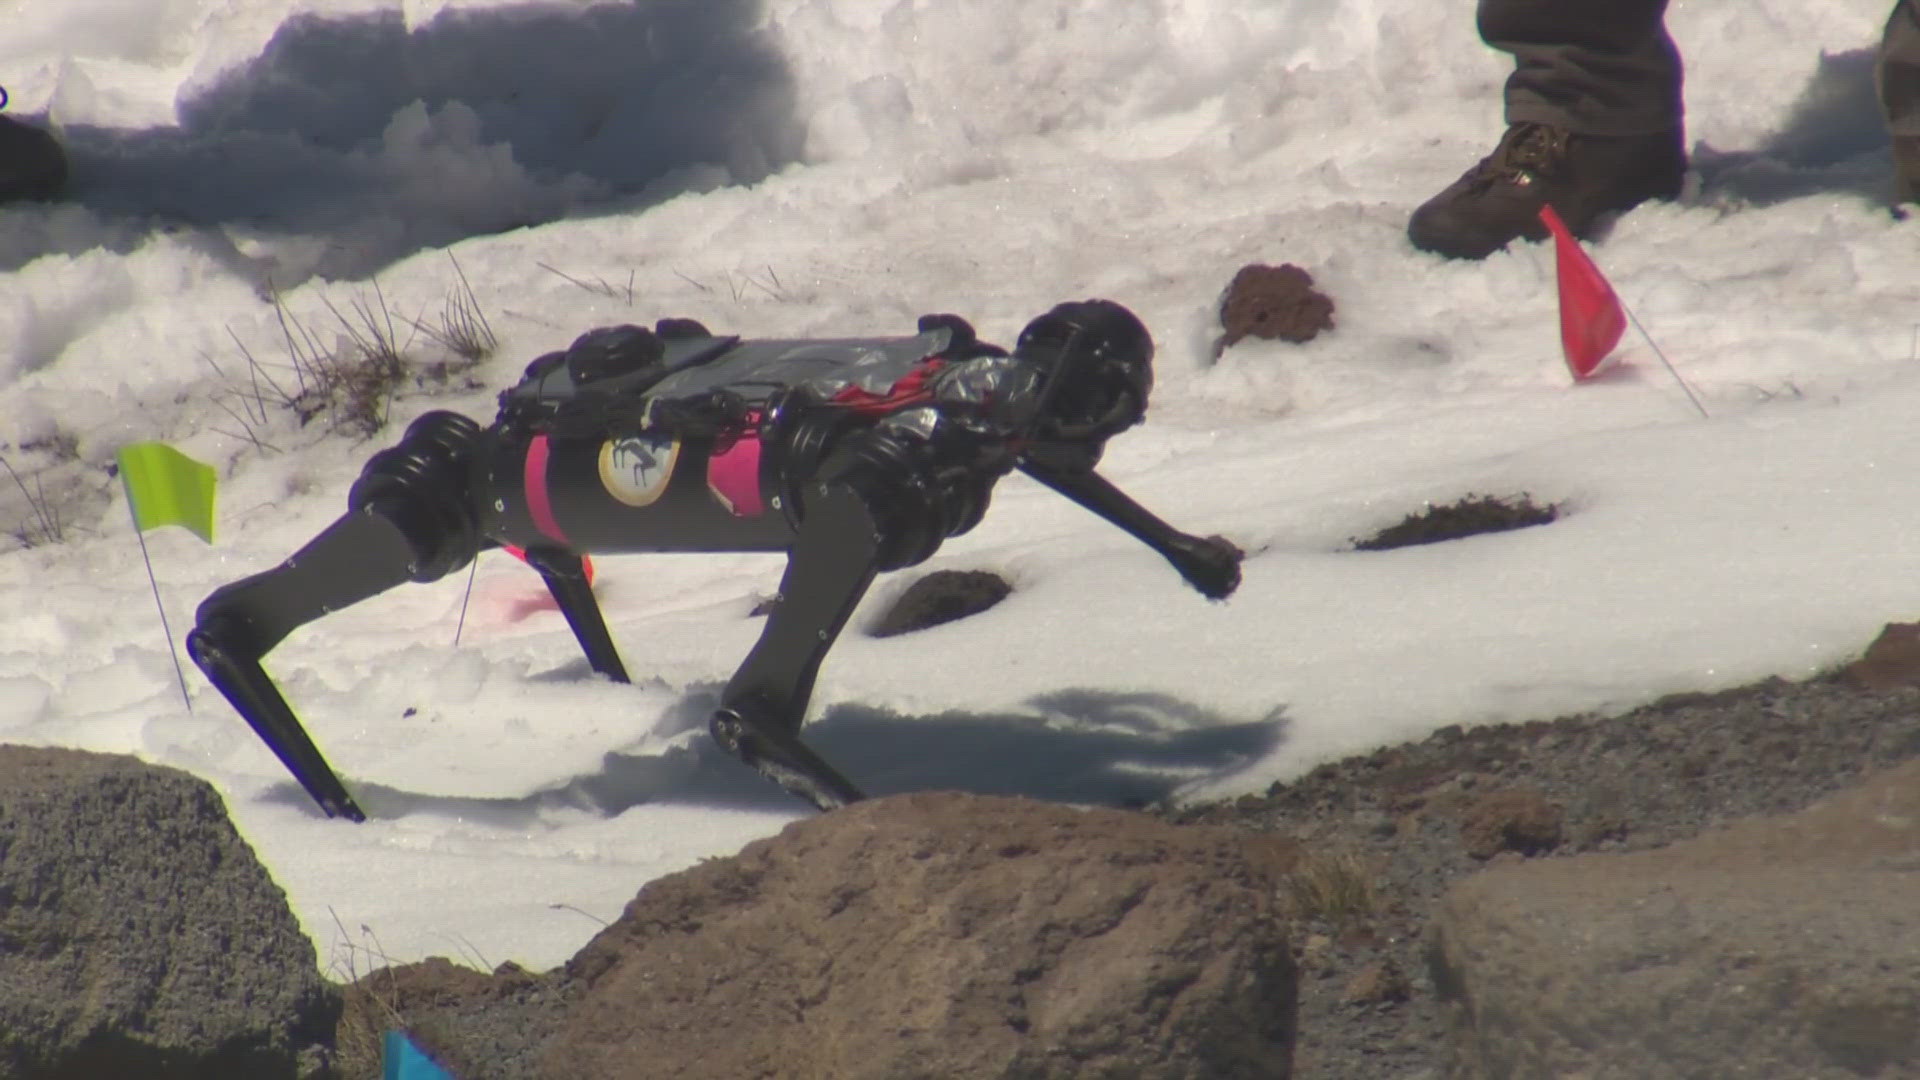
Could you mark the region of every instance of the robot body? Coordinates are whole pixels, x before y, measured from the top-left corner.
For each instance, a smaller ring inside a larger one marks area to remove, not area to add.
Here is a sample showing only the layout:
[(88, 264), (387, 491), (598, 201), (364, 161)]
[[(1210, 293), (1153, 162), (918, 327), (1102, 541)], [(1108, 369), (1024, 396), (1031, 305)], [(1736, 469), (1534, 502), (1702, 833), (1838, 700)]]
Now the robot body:
[(1108, 301), (1060, 304), (1028, 325), (1013, 352), (979, 342), (966, 322), (950, 315), (924, 317), (915, 335), (898, 338), (742, 341), (683, 320), (599, 329), (532, 363), (488, 426), (449, 411), (429, 412), (411, 424), (399, 443), (372, 456), (348, 494), (349, 511), (281, 565), (216, 589), (201, 605), (187, 643), (191, 656), (327, 814), (365, 819), (259, 661), (297, 626), (409, 581), (428, 582), (465, 567), (482, 549), (512, 545), (540, 573), (594, 670), (619, 682), (629, 678), (584, 574), (582, 556), (593, 553), (787, 551), (779, 601), (759, 639), (727, 686), (709, 728), (717, 742), (787, 790), (824, 810), (861, 798), (861, 791), (799, 741), (799, 730), (820, 664), (876, 573), (916, 564), (982, 519), (997, 479), (1018, 468), (1158, 550), (1204, 596), (1223, 599), (1238, 585), (1240, 552), (1224, 540), (1182, 534), (1133, 502), (1094, 471), (1106, 439), (1141, 419), (1151, 383), (1152, 340), (1130, 311)]

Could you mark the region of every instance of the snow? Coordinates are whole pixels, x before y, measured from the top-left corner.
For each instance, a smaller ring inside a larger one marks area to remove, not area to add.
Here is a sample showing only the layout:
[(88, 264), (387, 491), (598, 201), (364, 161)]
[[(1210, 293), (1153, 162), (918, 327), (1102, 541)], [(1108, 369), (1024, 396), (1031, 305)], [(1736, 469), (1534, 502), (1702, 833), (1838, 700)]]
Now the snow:
[[(1669, 23), (1689, 58), (1689, 131), (1697, 167), (1686, 199), (1632, 211), (1592, 251), (1637, 319), (1608, 377), (1574, 386), (1559, 357), (1551, 250), (1523, 243), (1482, 263), (1445, 263), (1407, 245), (1405, 215), (1492, 145), (1505, 66), (1474, 37), (1469, 6), (1314, 0), (1035, 0), (958, 5), (909, 0), (741, 0), (607, 5), (410, 0), (15, 0), (0, 60), (13, 111), (56, 124), (75, 158), (74, 198), (56, 207), (0, 207), (0, 454), (23, 482), (1, 479), (0, 741), (134, 754), (214, 783), (338, 978), (425, 955), (547, 968), (571, 955), (647, 881), (776, 832), (804, 809), (710, 746), (703, 717), (762, 625), (747, 613), (777, 582), (780, 555), (603, 557), (599, 593), (636, 684), (594, 678), (532, 572), (496, 552), (467, 574), (397, 590), (299, 629), (266, 660), (315, 738), (373, 816), (362, 826), (324, 819), (196, 670), (183, 701), (125, 503), (106, 466), (123, 443), (164, 438), (221, 472), (217, 544), (168, 528), (145, 536), (175, 638), (213, 587), (273, 565), (334, 519), (362, 462), (419, 412), (451, 407), (485, 419), (526, 361), (595, 326), (684, 315), (748, 337), (905, 334), (922, 312), (955, 311), (1002, 344), (1055, 302), (1103, 295), (1138, 311), (1161, 343), (1150, 421), (1112, 443), (1103, 472), (1183, 530), (1226, 534), (1250, 552), (1240, 593), (1209, 604), (1140, 545), (1026, 480), (1003, 481), (986, 521), (920, 567), (881, 578), (822, 671), (807, 738), (873, 793), (948, 786), (1088, 803), (1255, 792), (1328, 759), (1449, 726), (1624, 710), (1671, 692), (1814, 674), (1857, 654), (1885, 622), (1920, 612), (1920, 281), (1912, 272), (1918, 225), (1887, 212), (1890, 166), (1867, 80), (1886, 0), (1676, 5)], [(470, 385), (407, 391), (373, 440), (299, 421), (253, 382), (254, 367), (291, 385), (283, 313), (329, 348), (355, 310), (389, 308), (416, 363), (445, 358), (407, 320), (436, 324), (465, 279), (501, 342)], [(1214, 360), (1215, 302), (1234, 270), (1251, 261), (1300, 264), (1337, 303), (1338, 329), (1302, 346), (1249, 340)], [(1466, 494), (1525, 495), (1563, 510), (1552, 525), (1424, 547), (1356, 553), (1352, 539)], [(940, 568), (995, 570), (1016, 590), (989, 613), (917, 634), (877, 640), (860, 631), (915, 576)], [(36, 505), (56, 514), (63, 540), (49, 544)]]

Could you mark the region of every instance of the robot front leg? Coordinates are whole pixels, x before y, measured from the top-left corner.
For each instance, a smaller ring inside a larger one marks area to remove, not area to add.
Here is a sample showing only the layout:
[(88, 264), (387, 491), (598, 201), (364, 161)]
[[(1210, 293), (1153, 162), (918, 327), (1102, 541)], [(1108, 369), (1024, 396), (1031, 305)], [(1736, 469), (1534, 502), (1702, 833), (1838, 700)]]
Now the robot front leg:
[(189, 655), (326, 814), (361, 822), (365, 816), (316, 747), (261, 663), (261, 659), (293, 630), (324, 615), (410, 581), (432, 581), (470, 562), (482, 544), (469, 498), (468, 462), (480, 429), (470, 418), (439, 411), (416, 420), (400, 443), (372, 458), (349, 494), (350, 510), (279, 566), (218, 588), (201, 603), (187, 641)]
[(1213, 601), (1225, 599), (1238, 589), (1243, 552), (1220, 536), (1197, 537), (1180, 531), (1135, 502), (1132, 498), (1094, 470), (1054, 468), (1034, 460), (1021, 465), (1023, 472), (1138, 539), (1173, 565), (1191, 587)]
[(280, 566), (219, 588), (201, 604), (186, 643), (189, 655), (326, 814), (361, 821), (364, 817), (263, 668), (259, 660), (292, 630), (325, 614), (406, 582), (413, 552), (400, 531), (375, 509), (364, 509), (343, 516)]

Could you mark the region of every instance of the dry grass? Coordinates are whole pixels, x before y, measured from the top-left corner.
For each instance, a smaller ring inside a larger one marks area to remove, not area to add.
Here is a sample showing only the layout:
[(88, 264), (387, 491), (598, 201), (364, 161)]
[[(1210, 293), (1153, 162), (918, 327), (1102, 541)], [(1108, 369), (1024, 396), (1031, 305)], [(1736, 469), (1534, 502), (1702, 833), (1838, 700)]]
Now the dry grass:
[[(511, 963), (489, 975), (485, 957), (466, 938), (457, 939), (462, 958), (459, 964), (439, 956), (416, 962), (398, 962), (387, 954), (370, 928), (362, 924), (356, 939), (334, 916), (337, 933), (327, 973), (343, 982), (341, 1015), (336, 1026), (331, 1075), (342, 1080), (372, 1080), (383, 1075), (386, 1033), (398, 1030), (430, 1054), (452, 1042), (444, 1021), (430, 1015), (434, 1004), (486, 984), (505, 970), (519, 970)], [(461, 1069), (455, 1076), (480, 1075)]]
[(33, 483), (30, 487), (25, 479), (4, 456), (0, 456), (0, 464), (27, 500), (29, 518), (9, 531), (25, 548), (62, 542), (66, 538), (65, 526), (58, 509), (48, 498), (39, 474), (33, 475)]
[[(407, 387), (443, 383), (492, 355), (499, 342), (462, 269), (453, 261), (458, 284), (445, 298), (438, 320), (396, 318), (377, 280), (358, 290), (344, 306), (324, 297), (321, 302), (332, 325), (324, 336), (295, 313), (277, 291), (270, 294), (279, 331), (282, 359), (266, 360), (236, 334), (228, 331), (245, 365), (245, 372), (231, 374), (211, 357), (203, 357), (224, 383), (213, 402), (232, 420), (237, 430), (216, 429), (233, 438), (244, 438), (260, 450), (279, 452), (263, 433), (272, 431), (274, 413), (291, 412), (301, 427), (319, 421), (329, 429), (368, 438), (387, 427), (394, 399)], [(417, 334), (430, 339), (454, 359), (421, 366), (409, 356)]]
[[(458, 286), (450, 290), (443, 303), (437, 324), (429, 324), (422, 319), (409, 320), (415, 328), (470, 367), (490, 357), (498, 349), (498, 340), (475, 296), (468, 280), (455, 258), (449, 252), (449, 258), (458, 279)], [(443, 375), (452, 373), (450, 368)]]
[[(335, 914), (334, 919), (339, 935), (327, 970), (345, 984), (342, 1012), (335, 1033), (334, 1074), (349, 1080), (377, 1077), (383, 1072), (385, 1031), (406, 1028), (405, 1019), (397, 1006), (398, 995), (391, 974), (392, 962), (368, 926), (360, 927), (360, 940), (356, 943)], [(387, 983), (374, 976), (387, 973)]]
[[(796, 297), (786, 286), (772, 266), (767, 264), (758, 272), (748, 271), (736, 272), (730, 270), (726, 272), (726, 285), (732, 301), (737, 304), (746, 301), (756, 290), (777, 303), (796, 303)], [(702, 292), (716, 295), (718, 290), (675, 269), (675, 276)]]
[(315, 369), (315, 384), (336, 426), (370, 436), (386, 426), (394, 394), (405, 381), (407, 367), (403, 354), (407, 344), (398, 339), (393, 320), (377, 281), (372, 284), (373, 299), (370, 303), (364, 293), (356, 294), (347, 312), (342, 312), (329, 300), (322, 301), (342, 330), (335, 349), (321, 355), (321, 362)]
[(1283, 897), (1292, 918), (1303, 921), (1322, 921), (1336, 925), (1346, 925), (1372, 917), (1378, 911), (1379, 901), (1376, 872), (1361, 855), (1350, 851), (1305, 851), (1282, 880)]
[(619, 288), (596, 275), (592, 280), (587, 280), (568, 274), (545, 263), (536, 263), (540, 268), (564, 280), (589, 293), (611, 299), (619, 300), (623, 299), (629, 307), (634, 303), (634, 274), (630, 270), (624, 290)]
[(262, 449), (270, 449), (258, 432), (268, 425), (271, 410), (291, 411), (302, 426), (324, 417), (330, 427), (370, 436), (385, 425), (392, 396), (404, 380), (406, 368), (401, 345), (376, 283), (373, 287), (375, 304), (358, 295), (345, 313), (328, 300), (324, 304), (343, 330), (331, 348), (292, 311), (276, 291), (271, 296), (286, 358), (285, 364), (265, 364), (245, 342), (230, 332), (247, 368), (244, 380), (234, 379), (209, 357), (207, 361), (227, 384), (214, 400), (242, 427), (245, 437)]

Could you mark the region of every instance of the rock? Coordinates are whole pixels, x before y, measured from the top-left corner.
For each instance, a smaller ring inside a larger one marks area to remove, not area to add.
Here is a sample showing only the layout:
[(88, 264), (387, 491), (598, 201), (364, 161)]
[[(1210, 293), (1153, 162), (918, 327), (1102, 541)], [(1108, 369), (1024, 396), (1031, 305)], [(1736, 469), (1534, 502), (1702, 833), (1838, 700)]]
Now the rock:
[(991, 572), (941, 570), (926, 574), (909, 586), (878, 620), (870, 632), (875, 637), (888, 637), (928, 628), (970, 616), (991, 608), (1011, 593), (1011, 585)]
[(315, 953), (277, 886), (229, 822), (219, 795), (204, 781), (128, 757), (67, 750), (0, 746), (0, 1075), (63, 1077), (294, 1077), (315, 1066), (332, 1038), (340, 997), (319, 974)]
[[(873, 800), (801, 822), (740, 852), (649, 883), (615, 922), (537, 989), (490, 990), (507, 1011), (480, 1008), (471, 994), (457, 1007), (405, 1008), (425, 1046), (464, 1079), (805, 1076), (978, 1078), (985, 1077), (1273, 1078), (1291, 1074), (1297, 981), (1271, 872), (1242, 836), (1114, 810), (1081, 810), (1024, 799), (928, 792)], [(500, 1033), (518, 1026), (525, 1046), (504, 1048)], [(493, 1049), (465, 1060), (461, 1048), (478, 1042)], [(565, 1002), (552, 1014), (541, 993), (559, 994)]]
[(1315, 968), (1321, 967), (1334, 948), (1334, 941), (1330, 936), (1318, 933), (1306, 935), (1298, 950), (1298, 961), (1301, 966)]
[(1348, 979), (1342, 998), (1347, 1004), (1356, 1006), (1396, 1004), (1408, 1000), (1412, 993), (1411, 982), (1390, 959), (1371, 962)]
[(1289, 263), (1276, 266), (1252, 263), (1238, 270), (1221, 299), (1220, 318), (1224, 333), (1215, 344), (1215, 356), (1249, 336), (1298, 343), (1310, 341), (1322, 331), (1334, 328), (1332, 300), (1314, 289), (1310, 273)]
[(68, 172), (66, 157), (57, 140), (43, 129), (0, 115), (0, 203), (22, 200), (48, 200), (58, 197), (65, 188)]
[(1866, 689), (1881, 690), (1920, 686), (1920, 623), (1888, 623), (1859, 659), (1843, 669), (1844, 676), (1853, 683)]
[(1920, 759), (1888, 770), (1793, 815), (1744, 821), (1658, 850), (1527, 861), (1483, 872), (1454, 886), (1441, 903), (1430, 948), (1436, 987), (1449, 1004), (1454, 1077), (1546, 1078), (1745, 1077), (1846, 1078), (1920, 1076)]
[(1474, 798), (1461, 812), (1461, 837), (1468, 853), (1476, 859), (1489, 859), (1504, 852), (1534, 855), (1549, 851), (1562, 841), (1563, 809), (1532, 788), (1512, 787), (1497, 790)]
[(488, 974), (437, 957), (424, 961), (378, 969), (347, 986), (336, 1042), (337, 1074), (345, 1080), (381, 1074), (385, 1032), (399, 1024), (411, 1028), (416, 1044), (452, 1046), (455, 1052), (436, 1057), (458, 1077), (539, 1075), (532, 1057), (541, 1044), (529, 1034), (554, 1029), (562, 1000), (555, 982), (509, 963)]

